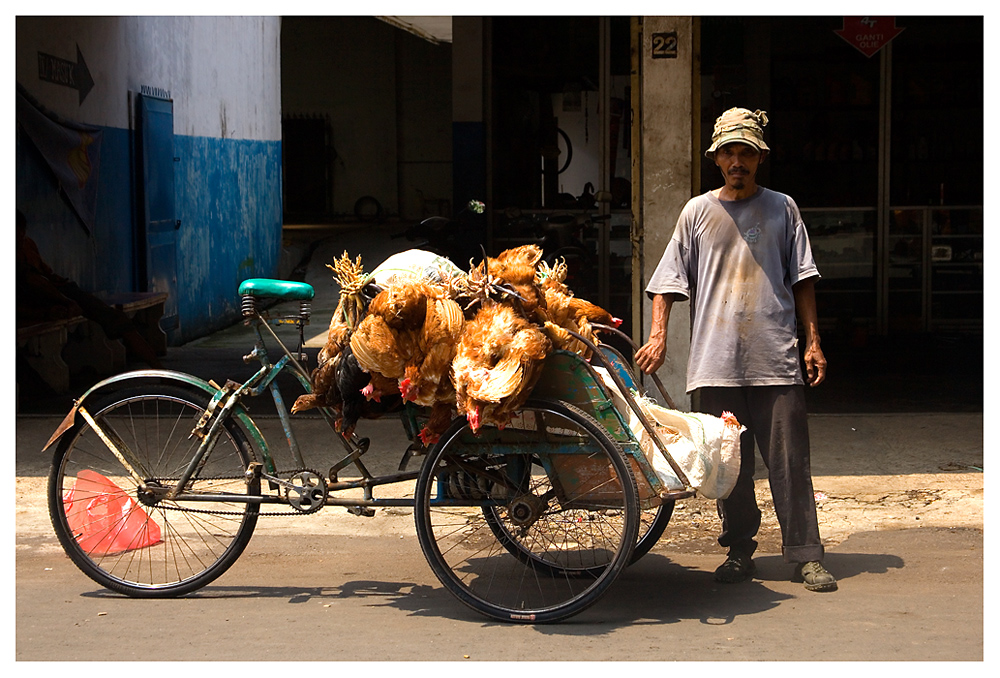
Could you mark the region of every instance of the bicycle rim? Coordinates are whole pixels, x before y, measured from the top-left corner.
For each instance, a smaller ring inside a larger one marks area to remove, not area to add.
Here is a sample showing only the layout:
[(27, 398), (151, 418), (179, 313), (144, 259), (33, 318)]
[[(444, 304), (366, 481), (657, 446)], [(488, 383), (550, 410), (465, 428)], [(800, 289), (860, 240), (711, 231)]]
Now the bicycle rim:
[[(135, 597), (167, 597), (185, 594), (202, 587), (222, 574), (242, 553), (256, 526), (258, 507), (241, 501), (178, 501), (161, 498), (154, 501), (141, 491), (137, 475), (147, 484), (172, 487), (201, 442), (191, 432), (207, 404), (208, 395), (175, 385), (160, 385), (118, 393), (87, 405), (105, 436), (116, 439), (127, 454), (119, 458), (88, 423), (81, 421), (65, 435), (55, 454), (49, 480), (49, 507), (53, 526), (67, 554), (84, 573), (107, 588)], [(252, 458), (251, 446), (237, 422), (227, 420), (215, 446), (184, 491), (188, 494), (259, 495), (259, 480), (248, 484), (244, 474)]]
[(501, 432), (485, 428), (477, 437), (459, 420), (429, 455), (418, 479), (415, 516), (421, 546), (438, 579), (464, 603), (491, 618), (519, 622), (554, 622), (576, 614), (599, 600), (629, 560), (639, 531), (635, 481), (619, 449), (586, 414), (566, 403), (532, 403)]

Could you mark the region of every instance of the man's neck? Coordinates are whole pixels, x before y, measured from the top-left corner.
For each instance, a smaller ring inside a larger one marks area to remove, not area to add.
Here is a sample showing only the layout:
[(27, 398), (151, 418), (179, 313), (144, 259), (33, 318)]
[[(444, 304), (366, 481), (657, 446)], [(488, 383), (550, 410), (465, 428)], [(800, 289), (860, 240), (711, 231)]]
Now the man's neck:
[(753, 196), (758, 191), (758, 186), (754, 183), (749, 183), (741, 189), (736, 189), (726, 185), (712, 191), (712, 194), (721, 201), (733, 201), (745, 199)]

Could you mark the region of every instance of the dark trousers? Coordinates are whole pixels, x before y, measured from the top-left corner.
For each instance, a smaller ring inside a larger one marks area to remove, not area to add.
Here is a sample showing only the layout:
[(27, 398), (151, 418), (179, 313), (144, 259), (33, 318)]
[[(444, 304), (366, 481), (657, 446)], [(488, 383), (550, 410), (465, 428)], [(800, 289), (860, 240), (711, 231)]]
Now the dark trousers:
[(810, 466), (810, 448), (803, 385), (787, 386), (715, 387), (699, 389), (700, 411), (717, 416), (728, 410), (748, 429), (741, 437), (741, 469), (735, 486), (728, 498), (717, 502), (723, 530), (718, 540), (720, 545), (736, 552), (752, 555), (757, 546), (755, 538), (761, 524), (761, 513), (757, 505), (754, 490), (755, 440), (768, 472), (770, 489), (782, 535), (782, 553), (785, 561), (797, 563), (822, 560), (824, 553), (819, 534)]

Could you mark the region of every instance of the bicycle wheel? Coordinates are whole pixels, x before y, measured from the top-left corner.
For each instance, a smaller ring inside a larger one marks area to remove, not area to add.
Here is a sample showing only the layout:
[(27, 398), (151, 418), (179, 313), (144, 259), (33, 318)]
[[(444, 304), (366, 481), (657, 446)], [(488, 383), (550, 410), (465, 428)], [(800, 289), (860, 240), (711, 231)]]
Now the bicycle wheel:
[(501, 431), (487, 426), (474, 436), (464, 420), (456, 420), (425, 459), (417, 482), (414, 512), (419, 543), (435, 575), (460, 601), (488, 617), (508, 621), (545, 623), (565, 619), (596, 603), (628, 563), (638, 535), (639, 515), (636, 483), (625, 457), (596, 421), (572, 405), (557, 401), (531, 402)]
[(664, 502), (655, 508), (642, 511), (640, 515), (640, 534), (631, 558), (630, 564), (635, 563), (638, 559), (647, 554), (658, 541), (665, 530), (671, 518), (675, 503), (673, 500)]
[[(633, 564), (650, 551), (663, 534), (671, 518), (675, 502), (667, 501), (654, 508), (639, 511), (639, 535), (629, 563)], [(483, 507), (484, 516), (493, 533), (505, 548), (519, 558), (534, 558), (534, 553), (522, 546), (515, 531), (511, 531), (495, 506)], [(615, 520), (616, 515), (606, 515), (608, 521)], [(539, 566), (545, 568), (550, 566), (542, 561)], [(562, 570), (562, 567), (554, 567), (550, 571)], [(623, 520), (622, 514), (618, 519)]]
[[(106, 437), (119, 443), (120, 459), (83, 418), (63, 436), (55, 452), (49, 476), (48, 497), (50, 516), (56, 533), (67, 555), (85, 574), (106, 588), (134, 597), (172, 597), (187, 594), (215, 580), (235, 562), (248, 543), (257, 522), (259, 506), (239, 500), (199, 501), (170, 500), (162, 490), (172, 487), (190, 461), (201, 440), (190, 434), (210, 400), (204, 392), (172, 383), (126, 389), (85, 404)], [(217, 441), (184, 490), (187, 497), (199, 494), (260, 495), (259, 478), (248, 482), (244, 474), (253, 458), (252, 447), (238, 422), (227, 419)], [(143, 491), (135, 476), (140, 476), (149, 491)]]

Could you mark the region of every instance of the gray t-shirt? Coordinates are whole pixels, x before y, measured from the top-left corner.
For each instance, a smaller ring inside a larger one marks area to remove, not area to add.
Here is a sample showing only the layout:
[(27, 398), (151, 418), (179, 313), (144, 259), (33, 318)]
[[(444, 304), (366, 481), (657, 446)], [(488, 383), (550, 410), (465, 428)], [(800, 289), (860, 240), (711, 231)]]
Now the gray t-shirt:
[(691, 300), (691, 344), (687, 375), (687, 391), (708, 386), (786, 385), (803, 383), (799, 361), (793, 285), (802, 280), (819, 275), (811, 251), (808, 235), (796, 204), (789, 196), (760, 187), (755, 195), (739, 201), (721, 201), (709, 192), (690, 200), (683, 209), (673, 235), (646, 289), (647, 294), (677, 293)]

